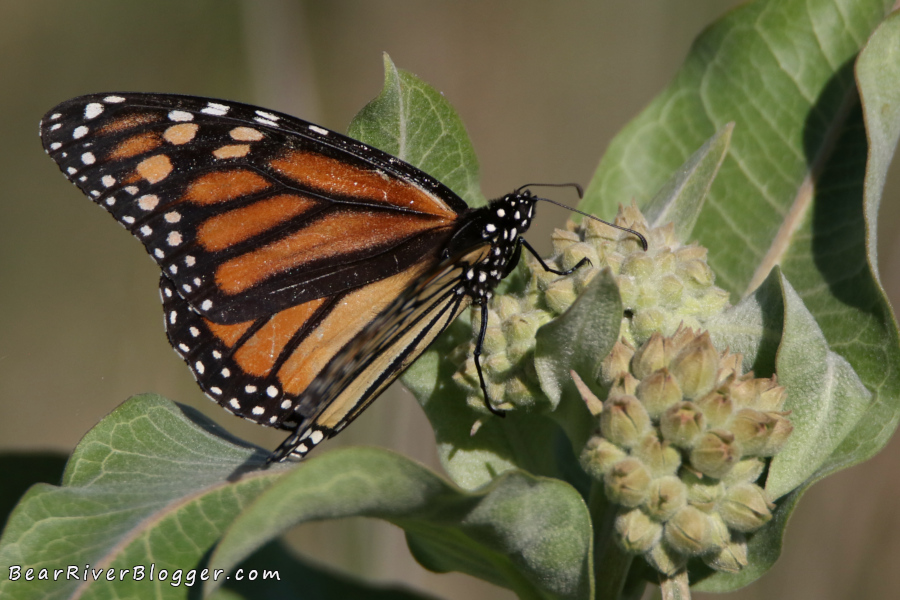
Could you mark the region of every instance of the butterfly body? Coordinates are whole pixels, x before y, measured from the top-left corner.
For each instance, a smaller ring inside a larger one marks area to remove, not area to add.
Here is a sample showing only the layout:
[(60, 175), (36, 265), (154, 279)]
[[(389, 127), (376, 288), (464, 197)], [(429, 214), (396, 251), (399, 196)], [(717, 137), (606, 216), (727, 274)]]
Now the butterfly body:
[(201, 388), (226, 410), (261, 424), (293, 431), (271, 458), (300, 457), (355, 419), (469, 304), (484, 305), (519, 259), (523, 234), (533, 219), (535, 198), (527, 191), (516, 191), (474, 210), (440, 182), (391, 155), (300, 119), (242, 104), (186, 96), (114, 93), (73, 98), (48, 112), (41, 124), (42, 144), (68, 178), (140, 240), (162, 271), (160, 287), (169, 342), (190, 367)]

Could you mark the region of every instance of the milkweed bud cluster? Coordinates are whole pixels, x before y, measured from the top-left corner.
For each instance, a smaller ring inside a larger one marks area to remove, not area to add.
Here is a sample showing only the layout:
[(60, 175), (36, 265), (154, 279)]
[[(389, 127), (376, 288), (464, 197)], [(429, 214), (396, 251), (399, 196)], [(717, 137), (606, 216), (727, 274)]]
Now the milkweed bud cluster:
[(715, 570), (735, 572), (747, 564), (746, 536), (771, 520), (773, 506), (758, 481), (765, 467), (764, 459), (775, 455), (784, 445), (793, 428), (782, 409), (786, 398), (784, 389), (772, 378), (755, 378), (752, 373), (741, 373), (742, 355), (716, 351), (707, 333), (696, 334), (691, 328), (678, 328), (671, 337), (656, 333), (636, 349), (628, 341), (619, 341), (601, 367), (602, 384), (610, 391), (597, 418), (597, 429), (583, 449), (579, 460), (587, 473), (602, 483), (608, 500), (620, 506), (615, 526), (617, 542), (628, 552), (641, 555), (660, 572), (671, 575), (683, 568), (690, 557), (699, 557)]
[[(675, 236), (672, 224), (651, 229), (637, 207), (620, 207), (615, 223), (642, 233), (649, 243), (645, 252), (636, 236), (588, 219), (579, 225), (570, 222), (565, 230), (558, 230), (552, 235), (554, 256), (546, 262), (553, 268), (561, 272), (573, 268), (585, 257), (591, 262), (567, 276), (560, 276), (544, 269), (523, 252), (524, 266), (512, 279), (518, 278), (519, 294), (497, 294), (491, 304), (482, 357), (482, 365), (491, 401), (499, 409), (532, 408), (549, 401), (540, 389), (533, 362), (536, 332), (541, 326), (565, 312), (599, 271), (608, 267), (615, 276), (627, 314), (623, 319), (621, 335), (632, 344), (642, 343), (655, 332), (672, 335), (680, 324), (697, 329), (705, 318), (718, 314), (728, 306), (728, 293), (714, 285), (714, 275), (706, 262), (706, 249), (696, 245), (682, 245)], [(486, 412), (473, 357), (474, 342), (467, 342), (452, 354), (459, 368), (453, 379), (468, 392), (468, 402), (474, 409)], [(655, 385), (647, 393), (667, 393), (663, 386)], [(473, 318), (474, 335), (479, 334), (480, 318)], [(656, 400), (666, 404), (665, 397)]]

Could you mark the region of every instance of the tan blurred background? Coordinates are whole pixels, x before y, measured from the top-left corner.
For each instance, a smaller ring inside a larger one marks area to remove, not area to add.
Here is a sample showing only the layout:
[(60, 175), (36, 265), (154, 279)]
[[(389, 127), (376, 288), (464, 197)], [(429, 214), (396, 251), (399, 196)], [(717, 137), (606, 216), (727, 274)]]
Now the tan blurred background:
[[(271, 449), (284, 435), (233, 418), (205, 398), (165, 339), (157, 293), (158, 270), (136, 242), (64, 179), (40, 148), (36, 125), (46, 109), (71, 96), (97, 91), (150, 91), (188, 93), (248, 102), (290, 113), (344, 132), (355, 112), (379, 92), (382, 80), (381, 52), (387, 51), (399, 67), (410, 70), (441, 90), (462, 115), (481, 161), (484, 193), (492, 198), (528, 181), (587, 183), (610, 138), (662, 89), (678, 68), (696, 34), (738, 2), (731, 0), (657, 0), (560, 3), (536, 0), (431, 2), (165, 0), (143, 3), (51, 0), (0, 3), (0, 400), (0, 450), (70, 450), (93, 424), (132, 394), (151, 390), (202, 410), (236, 434)], [(762, 580), (732, 596), (736, 598), (897, 598), (900, 581), (900, 476), (900, 445), (893, 443), (873, 461), (819, 483), (805, 496), (789, 527), (785, 551), (778, 565)], [(444, 598), (512, 598), (511, 593), (460, 575), (437, 575), (426, 572), (410, 558), (401, 532), (385, 524), (358, 520), (301, 527), (290, 536), (307, 557), (378, 582), (399, 582)], [(433, 466), (437, 464), (430, 429), (411, 396), (397, 386), (331, 445), (375, 444), (393, 448)], [(895, 236), (900, 212), (894, 200), (900, 180), (895, 167), (880, 227), (881, 272), (896, 307), (900, 294), (900, 245)], [(528, 239), (546, 251), (549, 229), (564, 222), (565, 214), (546, 207)]]

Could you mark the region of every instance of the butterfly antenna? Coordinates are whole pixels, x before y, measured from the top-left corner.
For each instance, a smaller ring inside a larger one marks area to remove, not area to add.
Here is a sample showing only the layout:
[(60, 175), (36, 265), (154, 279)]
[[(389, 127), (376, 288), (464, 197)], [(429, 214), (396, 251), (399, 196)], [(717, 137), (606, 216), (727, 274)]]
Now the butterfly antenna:
[(571, 187), (575, 189), (580, 200), (583, 197), (584, 191), (580, 184), (572, 182), (567, 183), (533, 183), (522, 185), (514, 192), (519, 194), (523, 190), (530, 187)]
[[(648, 243), (645, 236), (633, 229), (617, 225), (601, 219), (585, 212), (550, 199), (541, 197), (537, 197), (534, 199), (548, 202), (577, 213), (581, 215), (609, 226), (632, 234), (640, 240), (642, 247), (645, 252), (648, 248)], [(560, 184), (563, 185), (578, 185), (576, 184)], [(543, 184), (546, 185), (554, 185), (552, 184)], [(580, 191), (580, 186), (578, 188)]]

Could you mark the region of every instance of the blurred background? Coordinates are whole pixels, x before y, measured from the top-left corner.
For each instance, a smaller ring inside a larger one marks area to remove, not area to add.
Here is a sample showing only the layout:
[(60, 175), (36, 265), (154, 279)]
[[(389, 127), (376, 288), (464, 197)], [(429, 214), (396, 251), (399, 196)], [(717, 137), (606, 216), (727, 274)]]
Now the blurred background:
[[(157, 291), (158, 270), (133, 239), (68, 183), (41, 150), (36, 128), (43, 113), (58, 102), (80, 94), (103, 91), (149, 91), (194, 94), (259, 104), (344, 132), (352, 116), (382, 88), (382, 52), (444, 93), (462, 116), (480, 159), (484, 194), (493, 198), (529, 181), (587, 183), (610, 139), (669, 82), (701, 29), (738, 3), (730, 0), (660, 0), (551, 3), (537, 0), (430, 2), (163, 0), (147, 3), (47, 0), (40, 2), (4, 2), (0, 8), (0, 334), (0, 451), (71, 450), (90, 427), (133, 393), (152, 391), (200, 409), (240, 437), (272, 449), (285, 436), (232, 417), (202, 395), (187, 369), (166, 343)], [(900, 584), (900, 510), (900, 443), (894, 442), (874, 460), (820, 482), (806, 494), (790, 525), (783, 557), (770, 573), (732, 598), (895, 598)], [(290, 541), (306, 558), (376, 582), (398, 583), (445, 598), (513, 598), (511, 593), (461, 575), (430, 574), (411, 560), (401, 531), (379, 522), (355, 520), (303, 526), (290, 534)], [(432, 432), (412, 396), (397, 385), (330, 445), (371, 444), (393, 448), (437, 469)], [(881, 274), (896, 307), (900, 297), (900, 243), (896, 235), (900, 211), (895, 201), (900, 180), (896, 164), (882, 210), (880, 240)], [(546, 208), (528, 237), (540, 250), (549, 250), (549, 231), (565, 221), (566, 213)]]

